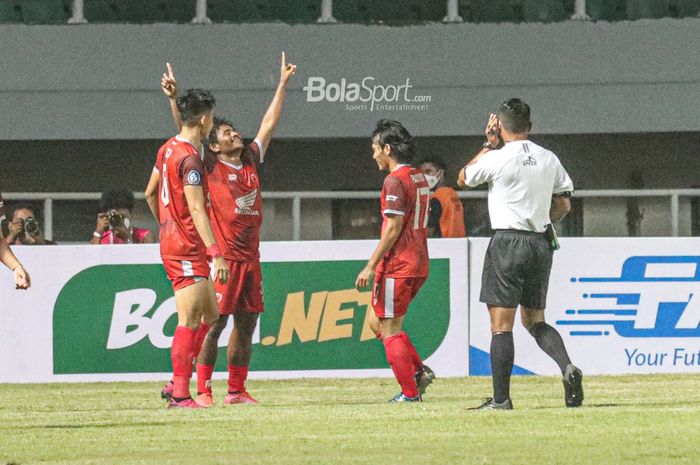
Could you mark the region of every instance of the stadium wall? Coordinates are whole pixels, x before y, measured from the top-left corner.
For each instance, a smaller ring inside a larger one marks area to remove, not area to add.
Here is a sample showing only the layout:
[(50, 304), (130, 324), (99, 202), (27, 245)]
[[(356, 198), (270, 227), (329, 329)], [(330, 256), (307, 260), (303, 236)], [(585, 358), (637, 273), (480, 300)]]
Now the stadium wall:
[[(33, 276), (33, 287), (25, 293), (13, 290), (9, 272), (0, 272), (0, 350), (5, 360), (0, 366), (0, 383), (136, 380), (165, 380), (169, 375), (169, 347), (175, 322), (172, 290), (161, 268), (157, 245), (104, 247), (58, 246), (52, 248), (18, 247), (14, 249)], [(700, 372), (700, 301), (697, 296), (700, 282), (700, 239), (594, 239), (564, 238), (554, 258), (546, 319), (561, 332), (573, 361), (587, 374), (694, 373)], [(266, 310), (254, 335), (253, 378), (390, 376), (381, 347), (365, 324), (372, 293), (353, 289), (354, 280), (377, 241), (337, 241), (294, 243), (262, 243)], [(488, 239), (430, 239), (431, 275), (411, 307), (405, 325), (420, 353), (439, 376), (489, 375), (489, 314), (479, 300), (481, 270)], [(515, 329), (517, 374), (559, 374), (556, 365), (538, 349), (531, 336), (518, 324)], [(226, 377), (225, 346), (230, 326), (221, 338), (216, 377)]]
[[(299, 76), (294, 78), (278, 136), (282, 138), (365, 137), (376, 119), (387, 116), (403, 120), (419, 136), (480, 135), (484, 116), (507, 96), (520, 95), (534, 106), (540, 134), (577, 134), (696, 131), (700, 113), (693, 96), (700, 94), (700, 61), (695, 44), (700, 34), (700, 20), (693, 18), (611, 23), (573, 22), (550, 24), (435, 24), (401, 27), (350, 25), (224, 24), (210, 25), (120, 25), (38, 26), (0, 25), (0, 91), (6, 111), (0, 112), (0, 140), (125, 139), (159, 139), (171, 131), (171, 121), (163, 116), (164, 102), (157, 83), (167, 60), (173, 63), (182, 88), (195, 86), (213, 89), (218, 98), (220, 113), (234, 115), (244, 133), (254, 133), (278, 77), (278, 53), (285, 49), (290, 59), (300, 65)], [(370, 103), (340, 101), (340, 88), (363, 82), (371, 87), (378, 86), (399, 100)], [(303, 91), (304, 86), (315, 88), (313, 78), (324, 78), (326, 98), (311, 102), (321, 91)], [(404, 103), (401, 93), (418, 108), (381, 110), (381, 103)]]

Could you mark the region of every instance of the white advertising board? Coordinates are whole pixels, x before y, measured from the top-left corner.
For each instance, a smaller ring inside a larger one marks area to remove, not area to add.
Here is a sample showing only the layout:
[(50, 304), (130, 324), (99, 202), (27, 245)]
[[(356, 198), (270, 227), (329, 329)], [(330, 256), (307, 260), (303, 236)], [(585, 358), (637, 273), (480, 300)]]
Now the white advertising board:
[[(562, 334), (571, 360), (587, 374), (680, 373), (700, 373), (700, 238), (563, 238), (561, 242), (561, 249), (555, 252), (547, 303), (546, 320)], [(490, 343), (489, 316), (485, 304), (479, 302), (481, 283), (480, 277), (488, 239), (470, 239), (470, 374), (479, 375), (490, 374), (488, 355)], [(543, 353), (516, 317), (514, 335), (516, 355), (514, 373), (559, 374), (557, 365)]]
[[(33, 284), (28, 291), (15, 291), (8, 269), (0, 269), (0, 348), (4, 361), (0, 366), (0, 382), (54, 382), (71, 381), (158, 380), (167, 379), (170, 369), (169, 348), (175, 323), (175, 307), (171, 289), (160, 264), (158, 245), (86, 246), (14, 247), (15, 252), (31, 273)], [(266, 309), (255, 334), (251, 378), (393, 376), (387, 365), (381, 344), (367, 328), (366, 317), (371, 310), (371, 290), (354, 290), (354, 280), (376, 245), (376, 241), (331, 241), (325, 242), (274, 242), (261, 244)], [(430, 241), (431, 275), (412, 305), (406, 320), (406, 327), (420, 353), (439, 376), (463, 376), (468, 374), (467, 258), (468, 242), (463, 240)], [(226, 377), (225, 346), (231, 326), (221, 336), (216, 378)]]

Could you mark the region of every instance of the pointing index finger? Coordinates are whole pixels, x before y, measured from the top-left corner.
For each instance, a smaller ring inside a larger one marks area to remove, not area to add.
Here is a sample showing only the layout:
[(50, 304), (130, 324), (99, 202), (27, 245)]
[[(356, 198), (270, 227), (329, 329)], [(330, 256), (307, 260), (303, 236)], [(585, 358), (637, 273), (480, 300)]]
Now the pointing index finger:
[(167, 73), (169, 78), (174, 79), (174, 74), (172, 66), (169, 62), (166, 63)]

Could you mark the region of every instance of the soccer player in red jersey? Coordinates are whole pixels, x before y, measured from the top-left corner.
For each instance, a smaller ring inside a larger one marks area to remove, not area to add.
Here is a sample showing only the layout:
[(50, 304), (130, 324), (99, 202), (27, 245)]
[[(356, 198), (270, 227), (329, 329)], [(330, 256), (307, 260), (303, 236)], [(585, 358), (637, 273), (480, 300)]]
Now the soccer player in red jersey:
[[(230, 279), (228, 283), (214, 283), (220, 316), (207, 335), (197, 361), (198, 403), (203, 406), (213, 406), (211, 380), (218, 349), (217, 345), (219, 337), (226, 326), (230, 315), (234, 317), (234, 327), (228, 342), (227, 359), (229, 377), (228, 392), (224, 400), (224, 404), (256, 404), (257, 402), (245, 389), (252, 349), (252, 338), (260, 313), (264, 310), (263, 300), (262, 277), (259, 256), (260, 229), (262, 222), (262, 203), (257, 165), (263, 161), (265, 150), (280, 119), (288, 81), (296, 73), (296, 65), (286, 63), (286, 56), (282, 52), (279, 85), (252, 144), (245, 146), (240, 134), (228, 120), (216, 118), (208, 141), (208, 149), (213, 159), (207, 161), (207, 184), (211, 200), (210, 219), (217, 243), (224, 245), (224, 256), (230, 264)], [(176, 82), (171, 65), (161, 81), (164, 92), (170, 99), (174, 116), (177, 122), (177, 107), (171, 103), (176, 94)]]
[[(24, 268), (20, 262), (13, 253), (10, 247), (3, 237), (2, 228), (0, 227), (0, 262), (7, 266), (12, 271), (16, 289), (28, 289), (31, 285), (31, 279), (28, 272)], [(6, 208), (1, 193), (0, 196), (0, 226), (6, 221)]]
[(171, 357), (173, 368), (172, 391), (168, 407), (199, 408), (198, 404), (191, 398), (189, 388), (193, 362), (210, 327), (217, 319), (214, 289), (210, 280), (210, 266), (206, 258), (212, 258), (215, 281), (226, 283), (229, 275), (229, 268), (217, 243), (209, 221), (205, 201), (206, 195), (205, 172), (200, 153), (202, 139), (208, 137), (213, 125), (213, 108), (216, 101), (208, 91), (192, 89), (176, 100), (182, 125), (178, 135), (168, 140), (159, 150), (156, 163), (145, 193), (150, 209), (160, 224), (160, 250), (166, 273), (173, 285), (178, 316), (178, 324), (175, 331), (171, 351)]
[(375, 317), (369, 324), (383, 342), (387, 359), (401, 387), (401, 392), (389, 402), (410, 402), (421, 401), (425, 389), (433, 380), (434, 374), (422, 361), (410, 339), (403, 329), (403, 321), (410, 303), (417, 294), (429, 274), (429, 260), (427, 246), (430, 190), (423, 172), (411, 166), (415, 148), (411, 135), (398, 121), (380, 120), (372, 136), (373, 158), (381, 171), (389, 171), (384, 181), (381, 196), (381, 207), (383, 218), (380, 241), (365, 267), (357, 277), (355, 285), (358, 290), (367, 287), (375, 274), (372, 303)]

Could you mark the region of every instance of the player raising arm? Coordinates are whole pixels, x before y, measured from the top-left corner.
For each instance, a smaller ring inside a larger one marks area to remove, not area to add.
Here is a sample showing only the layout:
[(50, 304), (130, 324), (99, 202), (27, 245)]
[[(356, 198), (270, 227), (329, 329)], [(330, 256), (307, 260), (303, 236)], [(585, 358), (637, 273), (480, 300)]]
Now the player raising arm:
[(189, 385), (193, 367), (193, 359), (199, 351), (210, 326), (217, 318), (214, 290), (210, 279), (210, 268), (207, 258), (212, 258), (215, 280), (224, 283), (228, 280), (229, 269), (214, 236), (209, 220), (205, 203), (206, 191), (204, 166), (200, 157), (201, 140), (209, 136), (213, 123), (214, 98), (208, 91), (193, 88), (176, 100), (182, 125), (178, 135), (168, 140), (159, 150), (156, 163), (146, 190), (146, 198), (150, 208), (160, 225), (160, 250), (166, 273), (173, 285), (178, 316), (178, 321), (173, 340), (171, 352), (173, 375), (168, 407), (198, 408), (198, 404), (190, 396)]
[[(207, 335), (197, 362), (198, 403), (203, 406), (213, 406), (211, 380), (218, 349), (217, 342), (228, 321), (230, 314), (234, 319), (234, 327), (228, 342), (227, 361), (229, 375), (228, 392), (224, 400), (225, 404), (258, 403), (245, 389), (252, 349), (252, 337), (260, 314), (264, 308), (263, 302), (262, 275), (259, 257), (260, 228), (262, 223), (262, 202), (257, 164), (262, 162), (265, 150), (280, 119), (288, 81), (296, 73), (296, 65), (286, 63), (286, 57), (282, 52), (279, 84), (254, 141), (246, 147), (240, 134), (228, 120), (216, 118), (208, 141), (207, 180), (211, 203), (210, 220), (218, 243), (222, 245), (225, 258), (229, 261), (231, 278), (228, 283), (214, 283), (220, 316)], [(165, 95), (169, 97), (174, 119), (179, 120), (177, 106), (172, 103), (178, 89), (172, 68), (168, 63), (168, 70), (161, 83)]]

